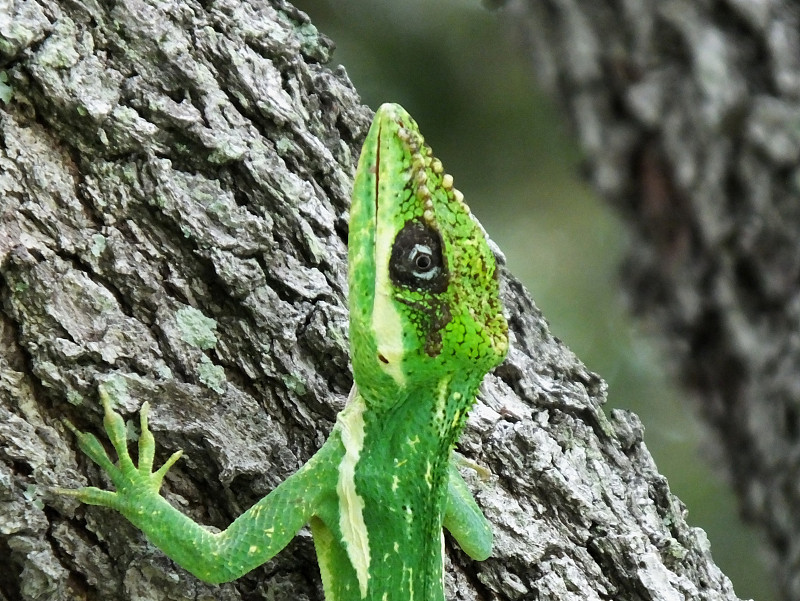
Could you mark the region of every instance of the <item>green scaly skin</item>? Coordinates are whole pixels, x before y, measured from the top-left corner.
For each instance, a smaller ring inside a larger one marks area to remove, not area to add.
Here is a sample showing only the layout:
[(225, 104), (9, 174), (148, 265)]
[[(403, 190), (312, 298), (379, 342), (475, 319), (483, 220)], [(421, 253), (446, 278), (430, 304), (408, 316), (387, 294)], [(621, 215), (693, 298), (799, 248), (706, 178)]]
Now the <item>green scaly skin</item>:
[(95, 437), (75, 430), (81, 448), (110, 475), (116, 493), (91, 487), (65, 492), (88, 504), (103, 505), (118, 510), (173, 560), (203, 580), (214, 583), (231, 581), (265, 562), (284, 547), (307, 522), (311, 524), (327, 601), (444, 601), (442, 527), (447, 529), (466, 553), (480, 561), (491, 553), (492, 532), (450, 457), (484, 375), (502, 361), (507, 351), (507, 325), (501, 310), (494, 258), (483, 234), (439, 161), (432, 156), (412, 118), (397, 104), (380, 106), (363, 146), (354, 184), (349, 239), (351, 355), (356, 386), (324, 446), (299, 470), (232, 523), (224, 532), (214, 533), (183, 515), (158, 494), (165, 472), (181, 456), (179, 451), (153, 474), (154, 439), (147, 426), (148, 404), (142, 404), (138, 467), (128, 455), (123, 418), (112, 409), (112, 400), (101, 385), (100, 392), (105, 409), (105, 428), (120, 460), (115, 467)]

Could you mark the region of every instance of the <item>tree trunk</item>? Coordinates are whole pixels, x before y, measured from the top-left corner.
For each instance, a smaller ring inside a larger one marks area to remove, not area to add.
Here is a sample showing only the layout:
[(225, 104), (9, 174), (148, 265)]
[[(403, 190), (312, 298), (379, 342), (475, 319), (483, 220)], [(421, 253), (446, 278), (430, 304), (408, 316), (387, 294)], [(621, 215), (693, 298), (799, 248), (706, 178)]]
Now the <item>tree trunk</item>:
[[(271, 562), (235, 582), (217, 587), (204, 584), (170, 562), (118, 514), (47, 492), (50, 487), (109, 486), (60, 420), (67, 418), (83, 430), (102, 432), (97, 384), (117, 387), (129, 419), (146, 399), (153, 405), (151, 422), (162, 461), (179, 447), (187, 452), (166, 479), (164, 495), (194, 519), (221, 528), (305, 462), (322, 443), (350, 388), (345, 300), (348, 196), (356, 157), (370, 118), (343, 72), (324, 68), (332, 47), (299, 11), (280, 1), (74, 3), (19, 2), (0, 15), (0, 61), (7, 75), (1, 94), (0, 333), (0, 600), (122, 599), (323, 599), (312, 544), (305, 532)], [(683, 508), (653, 464), (636, 417), (620, 410), (604, 416), (605, 385), (556, 340), (521, 285), (502, 269), (503, 296), (514, 336), (510, 357), (486, 382), (459, 450), (493, 472), (485, 482), (466, 474), (495, 530), (495, 553), (485, 562), (472, 562), (448, 541), (447, 589), (451, 599), (736, 599), (727, 578), (714, 565), (703, 532), (686, 526)]]
[(733, 0), (717, 2), (681, 0), (607, 3), (588, 0), (519, 0), (504, 2), (522, 30), (542, 80), (559, 93), (572, 118), (586, 154), (587, 171), (594, 186), (620, 210), (635, 236), (623, 272), (632, 307), (667, 339), (679, 378), (693, 393), (716, 436), (744, 514), (764, 530), (772, 548), (782, 596), (800, 600), (800, 477), (797, 459), (800, 446), (800, 190), (800, 10), (796, 2)]

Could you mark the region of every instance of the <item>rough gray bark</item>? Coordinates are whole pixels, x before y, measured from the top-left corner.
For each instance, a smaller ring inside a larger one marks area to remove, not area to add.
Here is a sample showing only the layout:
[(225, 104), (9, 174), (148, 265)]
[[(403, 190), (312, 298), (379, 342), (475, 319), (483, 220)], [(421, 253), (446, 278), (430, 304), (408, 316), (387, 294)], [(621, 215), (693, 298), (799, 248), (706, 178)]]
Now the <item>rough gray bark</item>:
[[(296, 469), (321, 445), (350, 388), (345, 307), (347, 202), (356, 153), (370, 119), (343, 72), (330, 72), (323, 65), (331, 49), (303, 15), (284, 2), (151, 2), (131, 0), (110, 4), (43, 1), (8, 6), (0, 18), (0, 57), (13, 95), (0, 106), (0, 299), (0, 564), (0, 600), (82, 599), (322, 599), (312, 545), (306, 533), (265, 566), (234, 582), (217, 587), (204, 584), (171, 563), (116, 513), (47, 494), (48, 487), (106, 483), (59, 420), (66, 417), (85, 430), (102, 430), (96, 388), (102, 381), (123, 391), (128, 418), (148, 399), (161, 460), (180, 447), (187, 452), (166, 480), (163, 494), (195, 519), (220, 528)], [(462, 452), (493, 471), (489, 481), (471, 480), (496, 534), (495, 555), (485, 562), (471, 562), (448, 542), (447, 587), (452, 599), (736, 599), (727, 578), (713, 565), (704, 533), (685, 524), (681, 502), (673, 497), (642, 442), (639, 420), (626, 412), (602, 413), (606, 387), (549, 333), (545, 321), (517, 281), (504, 271), (502, 281), (514, 344), (508, 360), (488, 378), (461, 445)]]
[(772, 547), (781, 594), (787, 599), (800, 599), (800, 494), (797, 456), (800, 449), (800, 208), (800, 6), (795, 2), (768, 0), (595, 2), (590, 0), (517, 0), (504, 3), (520, 25), (542, 80), (559, 93), (574, 122), (586, 155), (587, 172), (595, 187), (619, 209), (635, 235), (623, 273), (633, 309), (666, 337), (679, 377), (696, 396), (703, 414), (721, 443), (721, 457), (738, 494), (744, 514), (764, 530)]

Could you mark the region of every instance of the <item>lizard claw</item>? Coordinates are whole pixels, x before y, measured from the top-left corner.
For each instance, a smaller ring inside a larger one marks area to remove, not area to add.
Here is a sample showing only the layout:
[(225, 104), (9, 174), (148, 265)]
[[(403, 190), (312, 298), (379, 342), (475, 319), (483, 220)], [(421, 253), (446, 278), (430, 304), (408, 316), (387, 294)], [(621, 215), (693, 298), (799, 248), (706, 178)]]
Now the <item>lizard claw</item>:
[(118, 500), (117, 493), (100, 489), (96, 487), (84, 487), (77, 489), (69, 489), (58, 487), (53, 487), (48, 490), (55, 494), (62, 496), (72, 497), (85, 504), (95, 505), (108, 507), (116, 509), (118, 504)]

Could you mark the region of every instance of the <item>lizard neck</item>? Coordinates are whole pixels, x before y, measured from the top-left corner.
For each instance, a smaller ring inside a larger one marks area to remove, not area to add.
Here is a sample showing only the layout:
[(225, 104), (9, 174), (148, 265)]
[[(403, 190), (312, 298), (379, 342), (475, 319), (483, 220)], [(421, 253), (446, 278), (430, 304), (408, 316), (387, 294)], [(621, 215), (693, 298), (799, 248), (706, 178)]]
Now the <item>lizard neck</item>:
[[(354, 470), (355, 489), (364, 502), (363, 517), (367, 533), (370, 560), (369, 599), (424, 599), (428, 601), (443, 601), (443, 549), (442, 526), (448, 480), (448, 465), (452, 448), (462, 430), (480, 380), (454, 375), (442, 378), (437, 384), (411, 390), (384, 410), (366, 409), (363, 413), (363, 446)], [(383, 572), (378, 578), (377, 571)]]
[(446, 466), (452, 449), (464, 426), (468, 412), (472, 405), (479, 383), (478, 379), (470, 379), (461, 374), (448, 374), (438, 381), (403, 391), (402, 395), (386, 406), (374, 410), (368, 401), (365, 413), (365, 453), (361, 460), (364, 469), (371, 468), (384, 475), (399, 478), (401, 486), (405, 478), (413, 480), (420, 490), (436, 488), (436, 484), (425, 475), (431, 472), (430, 466), (434, 460)]

